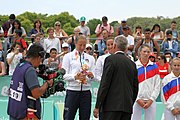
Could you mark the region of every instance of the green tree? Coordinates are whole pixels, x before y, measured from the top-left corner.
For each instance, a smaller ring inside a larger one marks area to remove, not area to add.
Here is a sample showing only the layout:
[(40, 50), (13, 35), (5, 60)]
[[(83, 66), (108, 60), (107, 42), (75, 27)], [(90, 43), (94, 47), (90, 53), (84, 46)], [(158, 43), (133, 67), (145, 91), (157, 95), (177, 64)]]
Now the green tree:
[(69, 35), (73, 34), (73, 31), (74, 27), (72, 27), (70, 23), (66, 23), (63, 27), (64, 31)]
[(89, 27), (90, 31), (90, 33), (91, 35), (95, 34), (95, 30), (97, 25), (100, 24), (101, 24), (101, 20), (99, 19), (94, 19), (96, 18), (92, 19), (87, 22), (87, 26)]

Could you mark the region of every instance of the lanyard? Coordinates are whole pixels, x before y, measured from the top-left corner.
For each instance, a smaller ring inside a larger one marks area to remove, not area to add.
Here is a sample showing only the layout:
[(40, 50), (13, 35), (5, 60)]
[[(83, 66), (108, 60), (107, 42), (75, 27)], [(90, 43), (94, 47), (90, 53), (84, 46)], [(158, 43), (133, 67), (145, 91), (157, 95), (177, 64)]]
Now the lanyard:
[(84, 53), (81, 54), (81, 53), (77, 51), (76, 50), (75, 55), (76, 61), (80, 55), (80, 59), (81, 67), (85, 64), (85, 62)]
[(80, 59), (81, 67), (85, 64), (84, 55), (84, 53), (80, 54), (82, 53), (79, 53)]

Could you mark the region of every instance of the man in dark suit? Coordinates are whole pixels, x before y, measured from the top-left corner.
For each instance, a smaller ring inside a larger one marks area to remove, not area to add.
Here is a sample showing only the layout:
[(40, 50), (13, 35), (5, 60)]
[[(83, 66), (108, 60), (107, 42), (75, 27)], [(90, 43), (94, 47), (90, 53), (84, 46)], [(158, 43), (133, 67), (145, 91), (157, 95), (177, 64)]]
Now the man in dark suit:
[(135, 63), (130, 60), (125, 54), (125, 51), (127, 51), (127, 43), (128, 45), (127, 39), (123, 36), (117, 36), (114, 41), (114, 46), (113, 44), (115, 54), (106, 58), (103, 70), (103, 73), (100, 85), (98, 92), (97, 99), (94, 111), (94, 117), (98, 117), (99, 112), (101, 109), (103, 120), (130, 120), (134, 103), (136, 99), (138, 91), (138, 76), (136, 67)]

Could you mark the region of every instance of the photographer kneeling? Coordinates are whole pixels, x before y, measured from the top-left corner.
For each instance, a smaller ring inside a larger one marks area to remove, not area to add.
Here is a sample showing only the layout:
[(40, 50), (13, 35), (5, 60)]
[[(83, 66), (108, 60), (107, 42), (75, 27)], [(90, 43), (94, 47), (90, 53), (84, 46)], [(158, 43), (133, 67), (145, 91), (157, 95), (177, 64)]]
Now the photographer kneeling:
[(40, 46), (35, 44), (31, 46), (27, 52), (26, 59), (21, 61), (16, 67), (12, 77), (11, 84), (10, 82), (9, 95), (8, 108), (7, 112), (10, 117), (10, 120), (16, 120), (23, 119), (23, 120), (31, 118), (35, 120), (37, 120), (41, 118), (41, 107), (40, 98), (46, 90), (48, 87), (52, 86), (53, 82), (53, 80), (48, 80), (41, 86), (39, 85), (38, 78), (35, 68), (39, 66), (42, 61), (43, 57), (44, 59), (45, 52), (43, 48)]

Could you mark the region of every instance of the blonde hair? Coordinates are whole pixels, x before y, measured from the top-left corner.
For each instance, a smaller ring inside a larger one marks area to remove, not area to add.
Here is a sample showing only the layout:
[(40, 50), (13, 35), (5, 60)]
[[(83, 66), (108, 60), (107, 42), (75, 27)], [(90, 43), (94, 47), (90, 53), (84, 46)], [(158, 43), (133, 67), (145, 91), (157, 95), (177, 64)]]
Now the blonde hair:
[(54, 28), (57, 24), (61, 26), (61, 25), (60, 21), (56, 21), (54, 25)]

